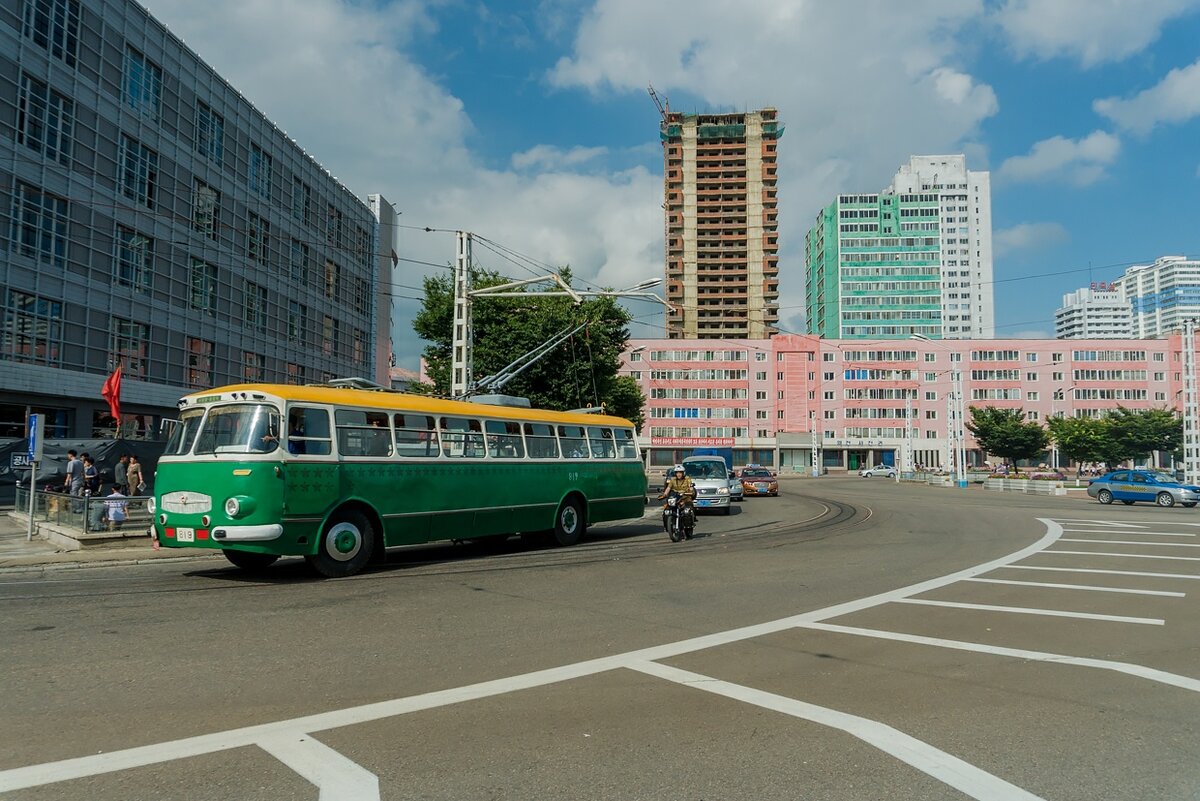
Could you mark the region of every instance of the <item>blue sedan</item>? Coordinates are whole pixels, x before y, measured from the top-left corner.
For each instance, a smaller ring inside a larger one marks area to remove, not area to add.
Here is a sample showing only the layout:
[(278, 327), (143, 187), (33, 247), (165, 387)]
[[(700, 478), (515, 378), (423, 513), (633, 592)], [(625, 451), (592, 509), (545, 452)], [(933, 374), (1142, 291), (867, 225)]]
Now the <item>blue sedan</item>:
[(1186, 507), (1195, 507), (1200, 500), (1200, 487), (1182, 484), (1166, 473), (1149, 470), (1117, 470), (1090, 481), (1087, 490), (1088, 495), (1095, 498), (1102, 504), (1111, 504), (1115, 499), (1127, 505), (1139, 501), (1152, 502), (1163, 507), (1171, 507), (1178, 503)]

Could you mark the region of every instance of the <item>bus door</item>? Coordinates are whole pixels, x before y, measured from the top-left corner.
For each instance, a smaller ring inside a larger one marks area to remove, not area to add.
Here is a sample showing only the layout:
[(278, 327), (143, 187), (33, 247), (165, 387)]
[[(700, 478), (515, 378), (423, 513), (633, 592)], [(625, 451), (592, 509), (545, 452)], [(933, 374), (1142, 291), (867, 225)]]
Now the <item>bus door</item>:
[(291, 517), (323, 517), (340, 495), (338, 468), (332, 449), (332, 441), (328, 409), (316, 407), (293, 405), (288, 408), (286, 446), (288, 463), (285, 467), (285, 486), (284, 493), (286, 516)]

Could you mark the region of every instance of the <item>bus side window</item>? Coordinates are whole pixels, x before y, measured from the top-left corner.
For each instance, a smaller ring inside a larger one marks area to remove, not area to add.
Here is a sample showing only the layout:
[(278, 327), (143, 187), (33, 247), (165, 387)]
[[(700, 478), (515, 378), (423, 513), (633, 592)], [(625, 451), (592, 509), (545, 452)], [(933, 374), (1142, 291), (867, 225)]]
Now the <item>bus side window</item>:
[(558, 446), (553, 427), (547, 424), (525, 423), (524, 428), (525, 439), (530, 457), (537, 459), (557, 459), (559, 455)]
[(430, 416), (398, 413), (394, 415), (396, 452), (398, 456), (406, 458), (437, 458), (440, 454), (435, 419)]
[(572, 459), (589, 458), (589, 453), (583, 426), (558, 426), (558, 433), (564, 458)]
[(294, 406), (289, 409), (288, 418), (288, 433), (287, 448), (289, 453), (301, 455), (329, 455), (331, 451), (330, 431), (328, 412), (324, 409)]
[(640, 459), (640, 457), (633, 430), (629, 429), (616, 429), (616, 438), (619, 458), (626, 459)]
[(488, 455), (493, 458), (524, 458), (524, 446), (522, 441), (520, 424), (515, 422), (490, 420), (485, 422), (485, 428), (487, 435)]
[(342, 409), (335, 411), (335, 422), (338, 430), (339, 450), (342, 456), (357, 457), (385, 457), (390, 455), (392, 437), (387, 414), (382, 412)]
[(440, 437), (444, 455), (459, 458), (484, 458), (484, 442), (481, 423), (475, 419), (442, 417), (440, 421)]
[(596, 458), (615, 458), (616, 455), (612, 429), (597, 427), (588, 427), (587, 432), (592, 455)]

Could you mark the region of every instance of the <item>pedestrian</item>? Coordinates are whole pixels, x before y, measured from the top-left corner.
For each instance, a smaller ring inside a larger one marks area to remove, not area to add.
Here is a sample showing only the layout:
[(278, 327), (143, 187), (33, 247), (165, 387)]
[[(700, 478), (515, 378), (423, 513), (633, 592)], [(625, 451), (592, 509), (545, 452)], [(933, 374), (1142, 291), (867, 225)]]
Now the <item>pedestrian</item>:
[(126, 454), (122, 454), (114, 468), (114, 482), (122, 494), (128, 495), (129, 491), (127, 480), (127, 469), (130, 457)]
[(108, 524), (108, 529), (113, 530), (120, 527), (127, 518), (127, 504), (126, 497), (121, 491), (120, 485), (114, 484), (109, 495), (104, 499), (105, 514)]
[[(83, 463), (78, 459), (77, 452), (73, 449), (68, 451), (68, 460), (66, 468), (66, 477), (64, 483), (64, 491), (69, 493), (73, 497), (82, 497), (84, 490), (84, 470)], [(72, 512), (79, 513), (83, 507), (76, 501), (72, 501)]]
[(98, 495), (100, 490), (99, 477), (99, 472), (90, 454), (84, 453), (81, 459), (83, 464), (84, 476), (84, 495)]
[(126, 482), (129, 488), (128, 495), (131, 497), (136, 496), (144, 492), (146, 488), (141, 466), (137, 456), (131, 454), (129, 458), (129, 463), (126, 470)]

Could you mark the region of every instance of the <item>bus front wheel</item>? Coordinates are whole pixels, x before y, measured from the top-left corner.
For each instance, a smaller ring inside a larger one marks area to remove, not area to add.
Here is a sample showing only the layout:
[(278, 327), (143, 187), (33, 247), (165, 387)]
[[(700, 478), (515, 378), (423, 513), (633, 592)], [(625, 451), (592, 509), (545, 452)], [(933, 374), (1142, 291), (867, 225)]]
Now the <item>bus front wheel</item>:
[(223, 553), (227, 560), (235, 566), (247, 571), (255, 572), (264, 570), (278, 560), (279, 555), (234, 550), (230, 549), (223, 549)]
[(323, 576), (333, 578), (349, 576), (361, 571), (371, 559), (375, 545), (374, 531), (369, 520), (359, 512), (351, 510), (336, 514), (327, 525), (321, 537), (317, 554), (305, 557), (310, 566)]
[(586, 522), (580, 500), (573, 498), (569, 498), (563, 502), (558, 511), (553, 532), (554, 539), (560, 546), (571, 546), (577, 544), (583, 537), (586, 531)]

